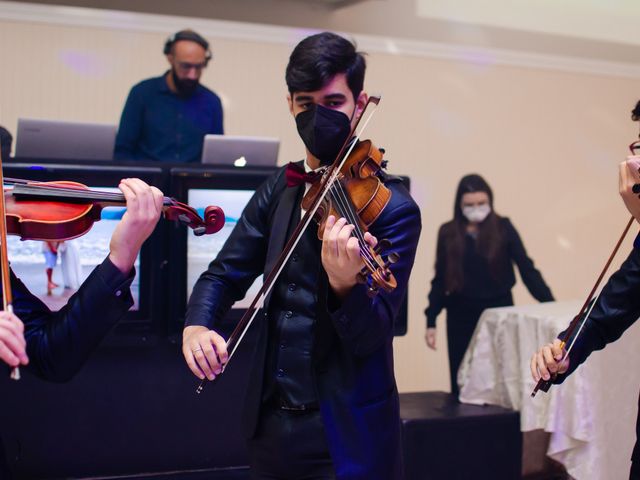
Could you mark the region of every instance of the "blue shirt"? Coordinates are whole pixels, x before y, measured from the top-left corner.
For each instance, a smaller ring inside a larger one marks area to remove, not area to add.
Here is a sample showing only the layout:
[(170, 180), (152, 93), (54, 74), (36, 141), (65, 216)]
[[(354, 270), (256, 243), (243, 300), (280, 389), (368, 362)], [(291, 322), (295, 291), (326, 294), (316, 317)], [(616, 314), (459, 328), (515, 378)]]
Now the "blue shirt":
[(202, 85), (198, 85), (194, 93), (188, 97), (182, 97), (170, 91), (164, 75), (140, 82), (131, 89), (123, 110), (116, 140), (114, 158), (120, 160), (151, 160), (171, 162), (199, 162), (201, 158), (203, 139), (206, 134), (223, 134), (223, 113), (220, 99), (216, 94)]

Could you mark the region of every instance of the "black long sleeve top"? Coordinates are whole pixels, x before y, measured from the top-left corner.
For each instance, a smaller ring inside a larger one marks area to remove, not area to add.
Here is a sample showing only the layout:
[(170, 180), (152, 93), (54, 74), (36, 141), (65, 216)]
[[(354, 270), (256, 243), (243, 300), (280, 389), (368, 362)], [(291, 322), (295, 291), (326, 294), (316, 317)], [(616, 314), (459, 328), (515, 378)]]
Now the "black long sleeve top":
[(457, 300), (484, 301), (503, 296), (509, 294), (516, 280), (513, 264), (517, 265), (520, 275), (528, 290), (535, 299), (542, 302), (555, 300), (552, 293), (527, 253), (521, 238), (513, 225), (507, 217), (501, 217), (500, 221), (504, 234), (504, 240), (503, 244), (506, 251), (501, 257), (505, 260), (497, 275), (491, 273), (487, 259), (477, 251), (475, 237), (466, 234), (463, 257), (464, 284), (460, 292), (447, 292), (445, 284), (445, 274), (447, 266), (446, 249), (444, 234), (450, 222), (441, 226), (438, 235), (435, 271), (431, 284), (431, 289), (428, 296), (429, 304), (425, 311), (427, 319), (427, 327), (435, 327), (437, 317), (443, 309), (447, 307), (449, 299), (455, 295)]

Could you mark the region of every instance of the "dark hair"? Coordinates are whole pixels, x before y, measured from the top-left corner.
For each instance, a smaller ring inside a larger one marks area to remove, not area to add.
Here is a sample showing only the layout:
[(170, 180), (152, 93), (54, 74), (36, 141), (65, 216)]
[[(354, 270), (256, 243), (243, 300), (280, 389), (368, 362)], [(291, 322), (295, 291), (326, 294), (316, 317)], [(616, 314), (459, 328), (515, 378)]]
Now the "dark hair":
[(0, 145), (1, 149), (0, 154), (3, 161), (6, 161), (9, 157), (11, 153), (12, 147), (12, 142), (13, 138), (9, 131), (4, 128), (5, 127), (0, 126)]
[(631, 117), (633, 121), (640, 121), (640, 102), (639, 100), (631, 113)]
[(366, 64), (363, 53), (357, 52), (355, 44), (340, 36), (330, 32), (324, 32), (304, 38), (294, 49), (290, 56), (285, 76), (289, 93), (318, 90), (325, 86), (336, 74), (345, 73), (348, 85), (355, 100), (363, 89)]
[(493, 193), (489, 185), (480, 175), (471, 174), (463, 177), (459, 182), (455, 198), (453, 220), (442, 226), (441, 239), (445, 253), (445, 288), (450, 293), (463, 290), (464, 282), (464, 274), (463, 265), (465, 238), (468, 221), (462, 212), (461, 204), (463, 195), (467, 193), (484, 192), (488, 194), (491, 212), (483, 222), (478, 226), (477, 247), (479, 252), (487, 259), (491, 275), (497, 278), (504, 259), (504, 253), (503, 244), (504, 236), (499, 215), (496, 214), (493, 208)]
[(203, 47), (206, 52), (206, 62), (210, 61), (212, 57), (212, 54), (209, 48), (209, 44), (207, 40), (196, 32), (190, 29), (186, 29), (177, 32), (168, 37), (165, 42), (163, 49), (163, 53), (166, 55), (173, 53), (173, 48), (176, 42), (184, 40), (191, 41), (196, 43)]

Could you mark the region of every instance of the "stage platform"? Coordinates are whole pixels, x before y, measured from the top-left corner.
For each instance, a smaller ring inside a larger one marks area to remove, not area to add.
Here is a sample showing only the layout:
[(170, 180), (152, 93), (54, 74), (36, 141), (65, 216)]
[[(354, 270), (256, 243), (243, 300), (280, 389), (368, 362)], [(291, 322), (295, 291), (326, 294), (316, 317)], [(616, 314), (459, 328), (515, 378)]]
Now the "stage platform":
[[(485, 480), (508, 480), (517, 479), (521, 477), (522, 436), (520, 432), (518, 412), (494, 406), (480, 406), (461, 404), (450, 394), (442, 392), (401, 393), (401, 415), (402, 421), (406, 480)], [(220, 469), (183, 470), (164, 473), (99, 477), (105, 479), (132, 480), (136, 479), (155, 480), (250, 480), (248, 467), (229, 467)], [(117, 451), (112, 451), (114, 461), (117, 457)], [(79, 479), (92, 477), (75, 477)]]

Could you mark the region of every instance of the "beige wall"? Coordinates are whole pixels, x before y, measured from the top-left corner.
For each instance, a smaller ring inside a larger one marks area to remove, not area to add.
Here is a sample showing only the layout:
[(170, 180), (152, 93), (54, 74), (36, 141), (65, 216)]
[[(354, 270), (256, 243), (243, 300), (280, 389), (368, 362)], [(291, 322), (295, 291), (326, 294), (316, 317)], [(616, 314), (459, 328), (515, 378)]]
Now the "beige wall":
[[(470, 0), (444, 3), (453, 9), (460, 8), (465, 15), (444, 15), (435, 9), (438, 2), (431, 0), (356, 0), (337, 3), (324, 0), (118, 0), (30, 0), (39, 4), (85, 7), (123, 11), (155, 13), (171, 16), (227, 20), (293, 27), (300, 29), (322, 29), (380, 36), (384, 38), (397, 38), (416, 39), (460, 45), (477, 45), (496, 48), (517, 49), (522, 51), (569, 55), (585, 58), (597, 58), (615, 61), (638, 62), (638, 49), (635, 37), (629, 43), (595, 40), (599, 37), (593, 30), (579, 39), (578, 32), (585, 33), (583, 28), (587, 23), (581, 15), (596, 8), (601, 12), (600, 19), (607, 34), (604, 39), (625, 39), (621, 34), (636, 26), (638, 14), (634, 4), (633, 12), (626, 12), (622, 2), (609, 2), (611, 6), (576, 0), (560, 2), (534, 0), (529, 2), (542, 9), (549, 8), (541, 15), (543, 22), (530, 11), (526, 12), (527, 18), (509, 22), (503, 17), (515, 9), (518, 15), (523, 16), (523, 1), (513, 2), (506, 7), (500, 2), (477, 2)], [(552, 16), (560, 16), (573, 25), (571, 29), (549, 21)], [(478, 4), (484, 18), (478, 18), (468, 15)], [(612, 10), (624, 20), (611, 21)], [(515, 27), (533, 25), (532, 32)], [(13, 0), (5, 3), (26, 3), (22, 0)], [(484, 22), (470, 24), (473, 19)], [(560, 33), (553, 34), (540, 32), (553, 31)], [(617, 25), (615, 29), (609, 28), (611, 24)], [(455, 18), (469, 20), (464, 22)]]
[[(410, 288), (409, 335), (396, 340), (397, 377), (401, 391), (448, 389), (448, 382), (443, 315), (439, 320), (439, 351), (429, 353), (423, 343), (425, 298), (432, 273), (437, 227), (451, 217), (454, 190), (461, 175), (475, 171), (485, 176), (494, 188), (497, 210), (512, 219), (558, 300), (584, 297), (628, 217), (617, 195), (617, 163), (625, 157), (627, 145), (637, 136), (637, 126), (629, 121), (629, 111), (638, 98), (638, 78), (502, 65), (481, 57), (470, 61), (446, 59), (424, 54), (392, 54), (376, 48), (370, 50), (366, 89), (383, 94), (383, 102), (367, 134), (377, 145), (386, 147), (391, 172), (411, 175), (413, 195), (422, 209), (424, 227)], [(166, 63), (160, 52), (165, 35), (186, 25), (185, 19), (164, 18), (151, 29), (144, 18), (130, 17), (118, 24), (82, 26), (82, 21), (8, 19), (0, 7), (0, 123), (15, 132), (17, 117), (28, 117), (117, 123), (126, 94), (133, 83), (163, 71)], [(286, 106), (283, 74), (288, 55), (301, 32), (279, 30), (279, 38), (242, 39), (240, 35), (216, 34), (213, 24), (206, 32), (213, 44), (215, 59), (202, 81), (223, 96), (226, 133), (279, 136), (282, 140), (280, 164), (301, 157), (302, 150)], [(531, 298), (519, 284), (515, 291), (517, 303), (530, 303)], [(363, 48), (376, 42), (372, 36), (359, 42)]]

